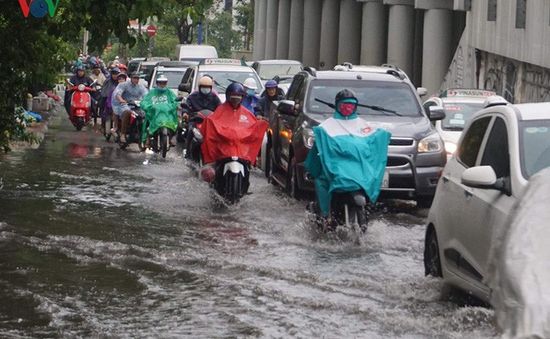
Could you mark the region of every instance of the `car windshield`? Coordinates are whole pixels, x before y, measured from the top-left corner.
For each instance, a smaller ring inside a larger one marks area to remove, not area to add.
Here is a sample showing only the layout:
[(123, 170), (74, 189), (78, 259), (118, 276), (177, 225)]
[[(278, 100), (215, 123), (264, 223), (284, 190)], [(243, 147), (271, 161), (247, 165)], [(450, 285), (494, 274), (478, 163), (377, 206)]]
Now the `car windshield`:
[(533, 120), (531, 121), (522, 121), (519, 126), (521, 154), (521, 164), (523, 176), (528, 180), (532, 175), (545, 168), (550, 167), (550, 120)]
[(130, 74), (138, 70), (140, 63), (141, 62), (135, 61), (130, 61), (128, 65), (128, 74)]
[(168, 71), (165, 70), (157, 72), (155, 80), (153, 84), (154, 87), (158, 87), (156, 85), (156, 79), (157, 79), (162, 75), (164, 75), (168, 80), (167, 88), (177, 89), (182, 80), (185, 71)]
[(473, 114), (483, 108), (483, 103), (475, 103), (453, 102), (444, 102), (445, 115), (446, 113), (445, 119), (441, 120), (441, 126), (443, 130), (457, 131), (461, 131), (464, 129), (465, 125), (470, 119)]
[[(353, 90), (360, 104), (378, 106), (388, 110), (392, 110), (403, 116), (421, 116), (421, 108), (417, 99), (411, 87), (404, 83), (400, 83), (379, 81), (357, 80), (313, 80), (308, 95), (307, 105), (308, 111), (314, 113), (332, 113), (333, 109), (313, 99), (317, 98), (330, 103), (334, 103), (335, 97), (338, 92), (345, 88)], [(383, 112), (363, 107), (358, 107), (358, 115), (392, 115), (392, 113)]]
[(144, 75), (144, 79), (147, 81), (149, 81), (153, 71), (154, 71), (155, 66), (154, 64), (150, 65), (146, 65), (142, 64), (140, 68), (140, 73)]
[(255, 80), (257, 88), (255, 91), (258, 94), (260, 94), (262, 90), (262, 85), (257, 75), (253, 72), (235, 72), (227, 71), (229, 72), (219, 71), (212, 71), (208, 72), (199, 72), (198, 79), (199, 79), (203, 76), (207, 75), (211, 76), (214, 80), (215, 85), (213, 89), (219, 93), (224, 93), (228, 85), (234, 82), (244, 83), (247, 78), (252, 78)]
[(258, 68), (258, 73), (260, 77), (264, 80), (272, 79), (276, 76), (293, 76), (302, 70), (301, 65), (297, 64), (261, 64)]

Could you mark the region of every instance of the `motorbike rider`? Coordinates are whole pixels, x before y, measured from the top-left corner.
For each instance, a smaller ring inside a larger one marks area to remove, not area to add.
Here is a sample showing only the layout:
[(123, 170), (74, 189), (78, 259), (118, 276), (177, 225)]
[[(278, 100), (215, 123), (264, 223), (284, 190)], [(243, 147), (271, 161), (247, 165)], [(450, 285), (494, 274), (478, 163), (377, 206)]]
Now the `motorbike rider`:
[(178, 123), (177, 108), (178, 104), (176, 95), (167, 87), (168, 79), (165, 75), (160, 75), (156, 80), (156, 87), (144, 96), (140, 105), (145, 113), (145, 123), (143, 124), (142, 137), (142, 142), (146, 141), (148, 134), (154, 134), (158, 128), (165, 126), (172, 131), (176, 130)]
[(101, 68), (99, 64), (98, 63), (94, 63), (96, 64), (93, 64), (92, 73), (90, 76), (91, 79), (96, 81), (97, 84), (101, 86), (103, 86), (106, 80), (106, 78), (102, 72), (101, 73)]
[(285, 97), (280, 93), (277, 82), (274, 80), (268, 80), (265, 85), (266, 89), (256, 106), (257, 115), (266, 118), (264, 119), (269, 119), (270, 109), (271, 111), (272, 102), (275, 101), (281, 100)]
[(86, 86), (90, 86), (93, 82), (93, 81), (90, 77), (86, 75), (85, 69), (83, 65), (76, 66), (76, 71), (74, 75), (69, 79), (70, 84), (67, 84), (67, 88), (65, 92), (65, 101), (64, 99), (66, 109), (68, 114), (70, 114), (71, 100), (71, 95), (73, 90), (81, 84)]
[(255, 110), (259, 100), (256, 95), (257, 86), (256, 82), (254, 78), (248, 78), (244, 81), (243, 85), (246, 92), (246, 94), (244, 98), (243, 97), (242, 105), (246, 107), (249, 111), (255, 114)]
[(217, 107), (221, 104), (221, 102), (217, 94), (213, 93), (213, 79), (208, 76), (204, 76), (199, 79), (199, 89), (189, 95), (185, 103), (182, 103), (182, 107), (185, 113), (191, 115), (202, 110), (206, 110), (215, 111)]
[(336, 94), (333, 117), (326, 120), (318, 126), (313, 128), (315, 141), (312, 148), (308, 153), (306, 160), (304, 164), (306, 169), (315, 180), (315, 188), (317, 199), (317, 204), (309, 205), (309, 209), (320, 213), (322, 217), (327, 217), (330, 209), (331, 193), (341, 191), (350, 192), (363, 190), (371, 202), (375, 202), (379, 194), (387, 159), (387, 150), (391, 134), (385, 130), (372, 127), (368, 122), (358, 117), (357, 113), (358, 101), (354, 93), (348, 89), (344, 89)]
[[(183, 119), (187, 119), (194, 116), (199, 112), (203, 110), (215, 111), (221, 102), (217, 94), (213, 92), (213, 79), (208, 76), (202, 76), (199, 80), (199, 90), (194, 92), (189, 95), (186, 101), (181, 104), (183, 111)], [(186, 147), (187, 151), (185, 157), (190, 158), (190, 146), (193, 134), (188, 132), (186, 136)], [(194, 124), (190, 122), (187, 130), (192, 131)]]
[[(140, 78), (138, 73), (136, 71), (130, 75), (131, 81), (120, 82), (113, 93), (112, 104), (114, 113), (121, 119), (120, 134), (120, 143), (126, 143), (126, 133), (132, 111), (128, 104), (130, 102), (140, 101), (148, 92), (147, 88), (139, 83)], [(119, 81), (121, 77), (119, 74)]]
[(118, 84), (118, 80), (117, 77), (120, 72), (117, 66), (110, 69), (110, 73), (105, 81), (101, 90), (99, 102), (100, 115), (102, 119), (102, 125), (104, 136), (107, 132), (105, 125), (106, 121), (110, 118), (112, 119), (112, 111), (111, 100), (112, 94)]
[[(218, 145), (217, 142), (212, 142), (211, 137), (223, 133), (226, 137), (229, 135), (236, 137), (240, 136), (238, 131), (247, 129), (256, 131), (256, 135), (263, 135), (267, 127), (267, 122), (258, 120), (252, 113), (241, 104), (245, 94), (244, 87), (239, 83), (233, 81), (226, 89), (226, 101), (216, 108), (214, 112), (206, 118), (200, 129), (205, 141), (201, 144), (201, 150), (205, 164), (211, 163), (227, 156), (219, 153), (224, 148), (230, 148), (234, 147), (233, 143), (228, 139), (223, 145)], [(253, 166), (260, 144), (252, 157), (249, 155), (249, 160)], [(240, 149), (238, 151), (250, 153), (250, 149), (246, 147), (246, 150)], [(247, 181), (244, 185), (246, 192), (250, 183)], [(214, 128), (214, 120), (217, 124)], [(248, 173), (244, 176), (248, 179)]]

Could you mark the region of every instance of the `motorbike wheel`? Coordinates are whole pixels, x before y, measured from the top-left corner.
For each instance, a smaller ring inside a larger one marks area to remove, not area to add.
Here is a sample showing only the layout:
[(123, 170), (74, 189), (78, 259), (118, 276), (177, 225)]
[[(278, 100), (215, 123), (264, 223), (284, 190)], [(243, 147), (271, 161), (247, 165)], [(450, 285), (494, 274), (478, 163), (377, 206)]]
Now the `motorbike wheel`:
[(84, 120), (83, 118), (78, 118), (75, 125), (77, 131), (81, 131), (84, 125), (85, 125)]
[(168, 131), (166, 128), (162, 128), (162, 129), (160, 132), (160, 140), (162, 155), (163, 158), (166, 158), (166, 155), (169, 148), (169, 138)]
[(229, 204), (233, 204), (237, 203), (240, 199), (240, 197), (242, 178), (240, 174), (229, 173), (226, 177), (225, 186), (225, 198)]
[(351, 212), (352, 216), (352, 220), (351, 221), (357, 224), (362, 232), (364, 233), (367, 231), (368, 221), (368, 215), (366, 209), (363, 207), (354, 206)]

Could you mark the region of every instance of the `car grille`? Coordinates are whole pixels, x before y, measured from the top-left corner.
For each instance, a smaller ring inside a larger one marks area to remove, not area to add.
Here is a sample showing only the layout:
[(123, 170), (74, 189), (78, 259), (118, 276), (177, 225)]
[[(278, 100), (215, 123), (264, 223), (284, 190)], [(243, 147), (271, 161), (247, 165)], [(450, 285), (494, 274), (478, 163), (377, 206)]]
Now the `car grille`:
[(390, 142), (390, 146), (412, 146), (414, 143), (414, 139), (410, 138), (391, 138)]
[(410, 163), (405, 159), (404, 159), (401, 157), (396, 157), (388, 156), (387, 163), (386, 167), (399, 167), (408, 165)]

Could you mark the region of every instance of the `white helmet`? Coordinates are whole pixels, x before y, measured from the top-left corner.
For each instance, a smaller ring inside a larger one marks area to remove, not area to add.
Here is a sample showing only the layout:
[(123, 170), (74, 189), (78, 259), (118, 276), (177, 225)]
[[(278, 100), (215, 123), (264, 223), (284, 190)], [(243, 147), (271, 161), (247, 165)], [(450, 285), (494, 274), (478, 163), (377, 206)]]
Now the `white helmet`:
[(255, 90), (257, 89), (257, 85), (255, 80), (252, 78), (248, 78), (244, 81), (243, 86), (249, 89), (253, 89)]
[(160, 75), (156, 80), (157, 84), (159, 82), (166, 82), (166, 83), (168, 82), (168, 78), (164, 75)]

